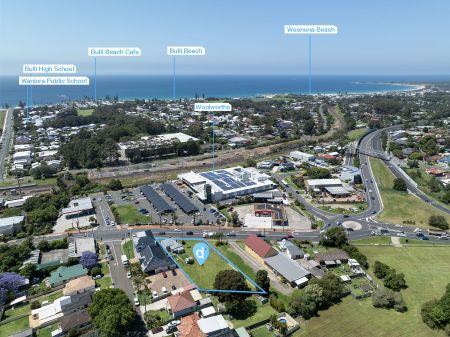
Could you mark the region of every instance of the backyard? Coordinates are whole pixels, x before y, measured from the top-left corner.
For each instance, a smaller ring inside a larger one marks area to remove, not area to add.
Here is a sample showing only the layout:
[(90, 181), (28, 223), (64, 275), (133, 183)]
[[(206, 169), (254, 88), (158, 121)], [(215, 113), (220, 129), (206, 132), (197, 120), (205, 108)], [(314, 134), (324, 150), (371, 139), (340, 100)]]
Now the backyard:
[(29, 321), (28, 317), (24, 317), (6, 324), (0, 325), (0, 337), (7, 337), (11, 336), (11, 335), (24, 330), (28, 328), (29, 326)]
[(390, 336), (441, 337), (446, 336), (443, 332), (432, 330), (422, 322), (420, 315), (420, 308), (423, 303), (429, 300), (441, 297), (444, 292), (446, 284), (450, 281), (450, 268), (447, 267), (450, 260), (450, 247), (406, 247), (400, 248), (385, 246), (361, 246), (357, 247), (368, 257), (371, 266), (375, 260), (379, 260), (400, 272), (404, 273), (408, 288), (401, 292), (408, 309), (404, 314), (390, 310), (373, 308), (371, 299), (355, 300), (349, 296), (343, 299), (341, 303), (333, 306), (327, 310), (319, 312), (319, 316), (311, 319), (302, 324), (302, 330), (293, 336)]
[[(394, 176), (390, 171), (380, 160), (371, 158), (370, 163), (379, 187), (384, 206), (383, 212), (379, 216), (380, 220), (389, 223), (395, 223), (402, 224), (404, 220), (416, 221), (411, 225), (423, 228), (429, 228), (428, 223), (430, 215), (443, 215), (450, 223), (450, 216), (443, 212), (434, 208), (416, 197), (406, 192), (397, 191), (393, 189)], [(414, 213), (410, 211), (414, 209)]]

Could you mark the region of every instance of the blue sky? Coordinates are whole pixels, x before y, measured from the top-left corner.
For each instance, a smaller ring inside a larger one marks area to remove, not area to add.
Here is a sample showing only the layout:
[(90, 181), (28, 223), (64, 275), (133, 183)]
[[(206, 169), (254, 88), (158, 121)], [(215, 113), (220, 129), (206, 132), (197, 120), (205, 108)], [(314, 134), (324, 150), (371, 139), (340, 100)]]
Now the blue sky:
[(300, 35), (283, 35), (284, 24), (332, 24), (339, 27), (339, 35), (312, 36), (312, 65), (314, 74), (450, 74), (450, 1), (446, 0), (376, 0), (326, 0), (316, 1), (294, 0), (92, 0), (63, 1), (59, 0), (0, 0), (0, 38), (2, 45), (0, 56), (0, 74), (19, 74), (23, 63), (72, 63), (77, 65), (81, 75), (91, 73), (93, 60), (87, 56), (87, 47), (102, 46), (133, 46), (142, 48), (142, 58), (98, 58), (98, 74), (171, 74), (171, 58), (166, 55), (166, 45), (200, 45), (206, 48), (206, 57), (177, 57), (177, 73), (182, 74), (276, 74), (307, 73), (308, 37)]

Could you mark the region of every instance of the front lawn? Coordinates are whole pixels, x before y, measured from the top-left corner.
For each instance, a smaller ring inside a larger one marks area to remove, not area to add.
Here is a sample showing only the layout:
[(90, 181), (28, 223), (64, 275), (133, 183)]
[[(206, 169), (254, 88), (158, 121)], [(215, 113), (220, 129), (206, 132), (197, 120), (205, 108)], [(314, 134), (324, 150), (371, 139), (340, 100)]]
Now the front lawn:
[(40, 337), (52, 337), (51, 332), (59, 328), (59, 323), (55, 323), (53, 324), (43, 328), (38, 329), (37, 332), (37, 336)]
[(249, 277), (253, 279), (254, 280), (256, 276), (256, 274), (252, 268), (247, 264), (246, 264), (240, 256), (236, 253), (233, 250), (230, 246), (226, 245), (221, 245), (223, 246), (215, 247), (225, 256), (238, 268)]
[(112, 284), (112, 280), (110, 276), (105, 276), (101, 278), (96, 280), (96, 285), (102, 289), (109, 289)]
[(351, 242), (352, 244), (357, 245), (361, 244), (362, 245), (389, 245), (391, 244), (391, 240), (390, 236), (374, 236), (372, 237), (363, 239), (353, 240)]
[(428, 222), (430, 215), (443, 215), (450, 223), (450, 216), (443, 212), (433, 207), (414, 196), (406, 192), (402, 192), (394, 190), (393, 187), (394, 176), (381, 160), (371, 158), (370, 163), (379, 187), (384, 207), (383, 211), (379, 216), (380, 220), (388, 223), (401, 224), (406, 220), (413, 221), (416, 223), (411, 225), (423, 228), (429, 228)]
[(138, 209), (132, 205), (114, 205), (113, 204), (112, 209), (117, 211), (118, 216), (119, 214), (119, 219), (116, 219), (119, 223), (124, 224), (132, 225), (139, 224), (148, 224), (152, 222), (151, 217), (143, 215), (144, 214), (139, 213)]
[(14, 334), (27, 329), (29, 326), (29, 321), (28, 317), (23, 317), (23, 318), (16, 320), (13, 321), (9, 323), (1, 325), (0, 328), (0, 337), (8, 337)]

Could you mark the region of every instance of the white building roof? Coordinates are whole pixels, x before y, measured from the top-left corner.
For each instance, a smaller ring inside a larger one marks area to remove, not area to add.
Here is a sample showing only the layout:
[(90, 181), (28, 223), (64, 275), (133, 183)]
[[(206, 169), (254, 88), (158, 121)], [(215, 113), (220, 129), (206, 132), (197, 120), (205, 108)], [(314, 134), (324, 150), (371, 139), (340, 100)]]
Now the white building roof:
[(307, 179), (306, 181), (309, 187), (310, 186), (331, 186), (342, 185), (342, 183), (340, 179), (335, 178), (333, 179)]
[(90, 196), (86, 198), (76, 199), (72, 200), (69, 202), (69, 206), (66, 208), (62, 209), (62, 214), (67, 214), (79, 212), (92, 209), (93, 207), (92, 202)]
[(211, 306), (201, 309), (201, 315), (202, 317), (206, 317), (214, 315), (216, 312), (215, 308), (212, 306)]
[(21, 223), (24, 220), (24, 216), (12, 216), (14, 217), (0, 218), (0, 227), (6, 227), (11, 226), (15, 224)]
[(222, 315), (215, 315), (217, 316), (213, 316), (206, 318), (202, 318), (197, 321), (197, 323), (202, 332), (208, 335), (209, 334), (215, 331), (221, 330), (228, 329), (228, 326), (225, 320)]

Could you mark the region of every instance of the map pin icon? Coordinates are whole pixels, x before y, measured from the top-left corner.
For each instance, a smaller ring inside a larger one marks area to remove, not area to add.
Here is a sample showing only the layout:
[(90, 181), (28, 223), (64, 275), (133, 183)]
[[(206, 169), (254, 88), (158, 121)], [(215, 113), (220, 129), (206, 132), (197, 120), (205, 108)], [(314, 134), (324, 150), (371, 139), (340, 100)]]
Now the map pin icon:
[(194, 257), (195, 257), (199, 265), (201, 266), (205, 263), (209, 256), (209, 248), (207, 244), (202, 242), (198, 242), (200, 243), (195, 244), (193, 248)]

